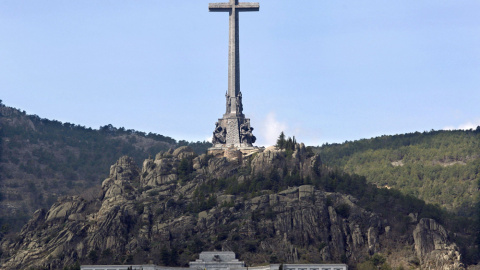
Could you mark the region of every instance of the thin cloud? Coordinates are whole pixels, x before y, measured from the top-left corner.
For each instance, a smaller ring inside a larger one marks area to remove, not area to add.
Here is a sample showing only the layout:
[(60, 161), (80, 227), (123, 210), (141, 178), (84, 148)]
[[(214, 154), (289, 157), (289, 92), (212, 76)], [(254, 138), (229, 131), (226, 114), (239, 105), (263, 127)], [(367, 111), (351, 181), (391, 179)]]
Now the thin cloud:
[(463, 130), (476, 129), (479, 125), (480, 127), (480, 119), (478, 119), (474, 121), (469, 121), (465, 123), (461, 124), (458, 126), (457, 127), (451, 126), (444, 127), (443, 130)]
[(255, 144), (259, 145), (268, 146), (276, 144), (276, 141), (280, 133), (287, 130), (287, 124), (276, 119), (276, 116), (274, 112), (267, 113), (267, 115), (262, 124), (258, 129), (258, 142)]

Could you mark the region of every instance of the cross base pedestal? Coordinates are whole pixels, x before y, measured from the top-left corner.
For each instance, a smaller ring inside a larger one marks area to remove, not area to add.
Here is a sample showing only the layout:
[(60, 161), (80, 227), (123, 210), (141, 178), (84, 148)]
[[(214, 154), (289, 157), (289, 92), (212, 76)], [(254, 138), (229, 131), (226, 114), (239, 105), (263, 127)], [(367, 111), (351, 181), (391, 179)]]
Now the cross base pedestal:
[(255, 136), (252, 133), (253, 129), (250, 125), (250, 119), (246, 118), (243, 114), (228, 113), (230, 114), (225, 114), (223, 118), (218, 119), (215, 130), (214, 129), (212, 140), (213, 147), (210, 149), (224, 149), (228, 148), (233, 147), (237, 149), (254, 149), (253, 144), (256, 140)]

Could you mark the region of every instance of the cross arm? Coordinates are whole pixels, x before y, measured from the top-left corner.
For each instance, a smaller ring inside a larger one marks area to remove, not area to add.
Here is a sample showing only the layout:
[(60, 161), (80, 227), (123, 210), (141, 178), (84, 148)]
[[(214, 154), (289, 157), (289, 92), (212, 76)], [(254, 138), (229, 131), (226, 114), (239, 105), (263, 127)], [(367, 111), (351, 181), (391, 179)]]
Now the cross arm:
[[(232, 9), (232, 5), (229, 3), (209, 3), (209, 11), (212, 12), (222, 12), (229, 11)], [(235, 9), (238, 9), (238, 11), (259, 11), (259, 3), (247, 2), (243, 2), (236, 5), (235, 4)]]
[(209, 5), (208, 7), (210, 12), (221, 12), (228, 11), (232, 9), (232, 7), (230, 3), (209, 3)]
[(238, 3), (240, 4), (235, 7), (238, 9), (240, 9), (240, 11), (259, 11), (260, 5), (259, 7), (259, 3), (249, 2), (244, 2), (242, 3)]

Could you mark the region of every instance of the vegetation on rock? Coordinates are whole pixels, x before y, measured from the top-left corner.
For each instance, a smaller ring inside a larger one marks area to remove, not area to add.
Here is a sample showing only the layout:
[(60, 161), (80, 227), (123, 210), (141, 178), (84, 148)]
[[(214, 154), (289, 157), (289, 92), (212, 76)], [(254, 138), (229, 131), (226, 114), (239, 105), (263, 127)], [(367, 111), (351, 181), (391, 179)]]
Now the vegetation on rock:
[(20, 229), (31, 216), (34, 211), (40, 207), (50, 207), (60, 195), (77, 194), (99, 184), (109, 174), (105, 169), (116, 160), (119, 156), (128, 155), (132, 157), (139, 163), (150, 155), (154, 155), (160, 151), (185, 145), (189, 146), (199, 153), (204, 153), (211, 144), (206, 142), (191, 143), (184, 141), (177, 141), (169, 137), (152, 133), (148, 133), (105, 125), (96, 130), (82, 126), (41, 118), (4, 105), (0, 103), (0, 180), (2, 184), (0, 191), (0, 239), (2, 234)]

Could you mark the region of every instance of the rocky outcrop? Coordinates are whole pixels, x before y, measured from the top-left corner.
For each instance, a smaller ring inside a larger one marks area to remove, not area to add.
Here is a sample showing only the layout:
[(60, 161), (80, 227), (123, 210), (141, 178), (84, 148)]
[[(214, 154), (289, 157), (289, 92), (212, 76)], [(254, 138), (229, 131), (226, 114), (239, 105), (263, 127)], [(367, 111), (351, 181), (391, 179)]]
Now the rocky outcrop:
[(278, 172), (279, 175), (285, 175), (285, 173), (296, 174), (301, 178), (310, 177), (314, 177), (315, 174), (318, 174), (318, 169), (322, 164), (320, 156), (307, 151), (305, 146), (302, 142), (301, 144), (296, 144), (294, 152), (292, 154), (291, 158), (286, 156), (285, 150), (281, 150), (276, 148), (269, 148), (262, 152), (256, 154), (251, 162), (252, 172), (255, 174), (262, 174), (266, 175), (270, 173), (274, 170)]
[(444, 227), (437, 223), (435, 220), (423, 218), (417, 225), (413, 232), (413, 238), (414, 236), (416, 254), (421, 261), (422, 265), (422, 269), (443, 270), (447, 270), (462, 269), (461, 256), (455, 243), (448, 242), (448, 235)]
[(103, 191), (104, 189), (104, 199), (113, 198), (120, 195), (129, 193), (133, 188), (131, 184), (131, 181), (139, 177), (139, 170), (132, 158), (126, 156), (122, 156), (110, 169), (110, 177), (103, 181), (102, 186)]
[(285, 155), (283, 151), (275, 149), (269, 149), (263, 152), (257, 154), (253, 159), (251, 164), (253, 173), (256, 174), (268, 173), (273, 169), (279, 170), (281, 174), (286, 167)]
[(144, 160), (141, 170), (129, 157), (122, 157), (111, 167), (109, 177), (102, 182), (102, 196), (88, 200), (77, 196), (61, 198), (49, 211), (39, 210), (16, 238), (1, 241), (2, 261), (1, 269), (36, 268), (61, 269), (76, 262), (87, 263), (166, 263), (162, 258), (176, 258), (173, 264), (184, 264), (194, 258), (201, 250), (234, 250), (250, 265), (271, 262), (347, 262), (352, 266), (376, 253), (390, 250), (394, 247), (408, 247), (411, 238), (415, 238), (415, 248), (423, 266), (433, 269), (454, 269), (445, 267), (449, 265), (460, 267), (459, 257), (452, 256), (439, 260), (440, 256), (450, 255), (453, 245), (448, 241), (445, 229), (432, 221), (421, 220), (412, 235), (413, 227), (403, 235), (391, 229), (392, 221), (377, 213), (361, 206), (356, 198), (350, 195), (326, 191), (314, 185), (306, 184), (294, 185), (276, 190), (255, 188), (264, 185), (260, 181), (281, 182), (306, 178), (319, 179), (329, 173), (322, 168), (320, 157), (307, 152), (303, 145), (298, 145), (291, 156), (280, 150), (263, 151), (240, 161), (203, 155), (195, 157), (191, 149), (183, 148), (160, 153), (153, 159)]
[(184, 160), (193, 159), (196, 154), (191, 147), (183, 146), (175, 150), (171, 150), (157, 154), (155, 160), (149, 159), (145, 160), (143, 164), (142, 171), (142, 177), (141, 181), (142, 185), (152, 187), (158, 186), (166, 183), (175, 182), (178, 178), (178, 173), (177, 169), (181, 161)]
[(174, 150), (172, 154), (175, 157), (179, 159), (183, 159), (195, 156), (196, 155), (194, 151), (191, 147), (187, 146), (183, 146)]

